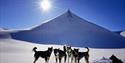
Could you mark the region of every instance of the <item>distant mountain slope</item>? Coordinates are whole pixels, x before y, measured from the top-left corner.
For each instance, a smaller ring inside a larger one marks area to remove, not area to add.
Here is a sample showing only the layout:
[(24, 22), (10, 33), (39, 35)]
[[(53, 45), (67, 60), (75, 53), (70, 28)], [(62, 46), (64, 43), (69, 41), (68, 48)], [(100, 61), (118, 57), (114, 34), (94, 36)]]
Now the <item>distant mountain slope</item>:
[(11, 36), (9, 32), (6, 30), (8, 29), (0, 28), (0, 39), (7, 38), (11, 38)]
[(112, 31), (115, 33), (119, 34), (123, 31)]
[(125, 37), (125, 31), (114, 31), (114, 33), (116, 33), (124, 37)]
[(95, 24), (89, 22), (83, 19), (69, 11), (67, 11), (67, 12), (58, 17), (40, 25), (40, 26), (34, 28), (30, 30), (25, 31), (21, 31), (14, 33), (11, 34), (12, 38), (20, 40), (28, 41), (37, 43), (48, 44), (67, 44), (69, 45), (83, 47), (88, 46), (94, 48), (125, 48), (125, 38), (123, 38), (123, 37), (108, 30)]

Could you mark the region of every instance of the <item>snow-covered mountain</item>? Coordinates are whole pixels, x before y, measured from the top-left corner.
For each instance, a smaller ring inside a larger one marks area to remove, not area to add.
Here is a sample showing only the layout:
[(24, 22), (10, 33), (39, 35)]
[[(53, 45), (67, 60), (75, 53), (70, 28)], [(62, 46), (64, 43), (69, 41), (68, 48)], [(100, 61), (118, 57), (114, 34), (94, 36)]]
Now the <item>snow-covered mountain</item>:
[(123, 31), (117, 31), (113, 32), (116, 33), (124, 37), (125, 37), (125, 30), (121, 30)]
[(125, 36), (125, 31), (123, 31), (119, 34), (122, 35), (124, 38)]
[(7, 38), (11, 38), (11, 36), (8, 30), (3, 28), (0, 28), (0, 39)]
[(88, 22), (88, 21), (81, 18), (70, 11), (67, 11), (67, 12), (51, 20), (36, 27), (30, 30), (25, 31), (21, 31), (14, 33), (11, 34), (12, 38), (16, 39), (21, 40), (37, 43), (46, 44), (62, 44), (62, 45), (66, 44), (74, 46), (83, 47), (88, 46), (94, 48), (125, 48), (125, 38), (124, 38), (121, 36), (106, 29), (95, 24)]

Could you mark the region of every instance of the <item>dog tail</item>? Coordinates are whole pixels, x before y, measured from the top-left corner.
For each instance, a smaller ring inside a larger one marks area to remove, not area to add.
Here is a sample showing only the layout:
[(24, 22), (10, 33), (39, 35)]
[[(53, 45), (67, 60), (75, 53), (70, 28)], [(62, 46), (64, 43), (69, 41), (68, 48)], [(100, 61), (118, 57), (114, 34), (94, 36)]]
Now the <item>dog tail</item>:
[(31, 50), (35, 52), (38, 52), (36, 51), (37, 47), (35, 47)]
[(84, 47), (88, 50), (86, 51), (89, 52), (89, 48), (88, 47)]
[(64, 51), (66, 54), (66, 46), (63, 46)]

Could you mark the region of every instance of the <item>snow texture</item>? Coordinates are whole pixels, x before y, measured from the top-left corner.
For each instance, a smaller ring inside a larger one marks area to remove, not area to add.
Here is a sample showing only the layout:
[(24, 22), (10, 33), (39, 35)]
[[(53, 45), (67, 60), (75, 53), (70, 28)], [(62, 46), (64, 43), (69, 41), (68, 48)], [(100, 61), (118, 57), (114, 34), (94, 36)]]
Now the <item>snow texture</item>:
[[(62, 49), (64, 47), (61, 45), (53, 45), (49, 44), (51, 45), (37, 44), (24, 41), (15, 40), (11, 39), (0, 39), (0, 63), (33, 63), (34, 57), (33, 58), (34, 52), (33, 53), (32, 48), (36, 46), (37, 48), (38, 46), (38, 50), (45, 51), (43, 50), (47, 50), (47, 48), (53, 46), (54, 48), (58, 48)], [(94, 62), (99, 63), (110, 63), (106, 61), (111, 61), (107, 59), (113, 54), (115, 55), (123, 61), (125, 62), (125, 57), (124, 52), (125, 54), (125, 49), (100, 49), (90, 48), (90, 53), (89, 51), (90, 57), (90, 63), (96, 63)], [(52, 55), (51, 55), (49, 63), (55, 63), (55, 57), (52, 52)], [(43, 59), (41, 58), (35, 63), (45, 63)], [(84, 48), (79, 48), (81, 52), (82, 51), (86, 51), (86, 49)], [(83, 60), (82, 58), (80, 62), (82, 63), (85, 62), (84, 58)], [(62, 63), (64, 63), (63, 61), (62, 59)], [(76, 48), (78, 48), (77, 46)], [(103, 57), (105, 58), (102, 58)]]

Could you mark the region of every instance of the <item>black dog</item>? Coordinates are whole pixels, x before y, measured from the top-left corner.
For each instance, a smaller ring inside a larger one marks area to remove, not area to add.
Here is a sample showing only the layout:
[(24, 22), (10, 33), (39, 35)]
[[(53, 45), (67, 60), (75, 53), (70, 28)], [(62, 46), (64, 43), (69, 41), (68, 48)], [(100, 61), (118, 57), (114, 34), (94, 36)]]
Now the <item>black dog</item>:
[(89, 63), (89, 49), (90, 48), (86, 47), (87, 51), (85, 52), (79, 52), (78, 55), (79, 56), (78, 59), (78, 63), (80, 62), (80, 59), (84, 57), (86, 62), (87, 63)]
[[(64, 63), (66, 63), (66, 59), (67, 57), (66, 52), (59, 49), (54, 49), (54, 54), (56, 59), (56, 63), (57, 63), (57, 62), (59, 58), (59, 63), (61, 63), (62, 58), (64, 57)], [(64, 48), (64, 50), (65, 50), (65, 49)]]
[(35, 63), (38, 59), (40, 57), (44, 58), (46, 62), (47, 63), (48, 63), (50, 57), (53, 49), (53, 47), (49, 48), (47, 49), (49, 50), (43, 51), (36, 51), (37, 47), (34, 47), (33, 50), (35, 52), (34, 57), (35, 59), (33, 63)]
[(72, 49), (72, 52), (71, 63), (73, 62), (74, 59), (75, 61), (75, 63), (78, 63), (79, 51), (79, 49), (75, 49), (75, 47), (73, 51)]
[(124, 63), (114, 55), (113, 54), (110, 58), (112, 61), (112, 63)]

